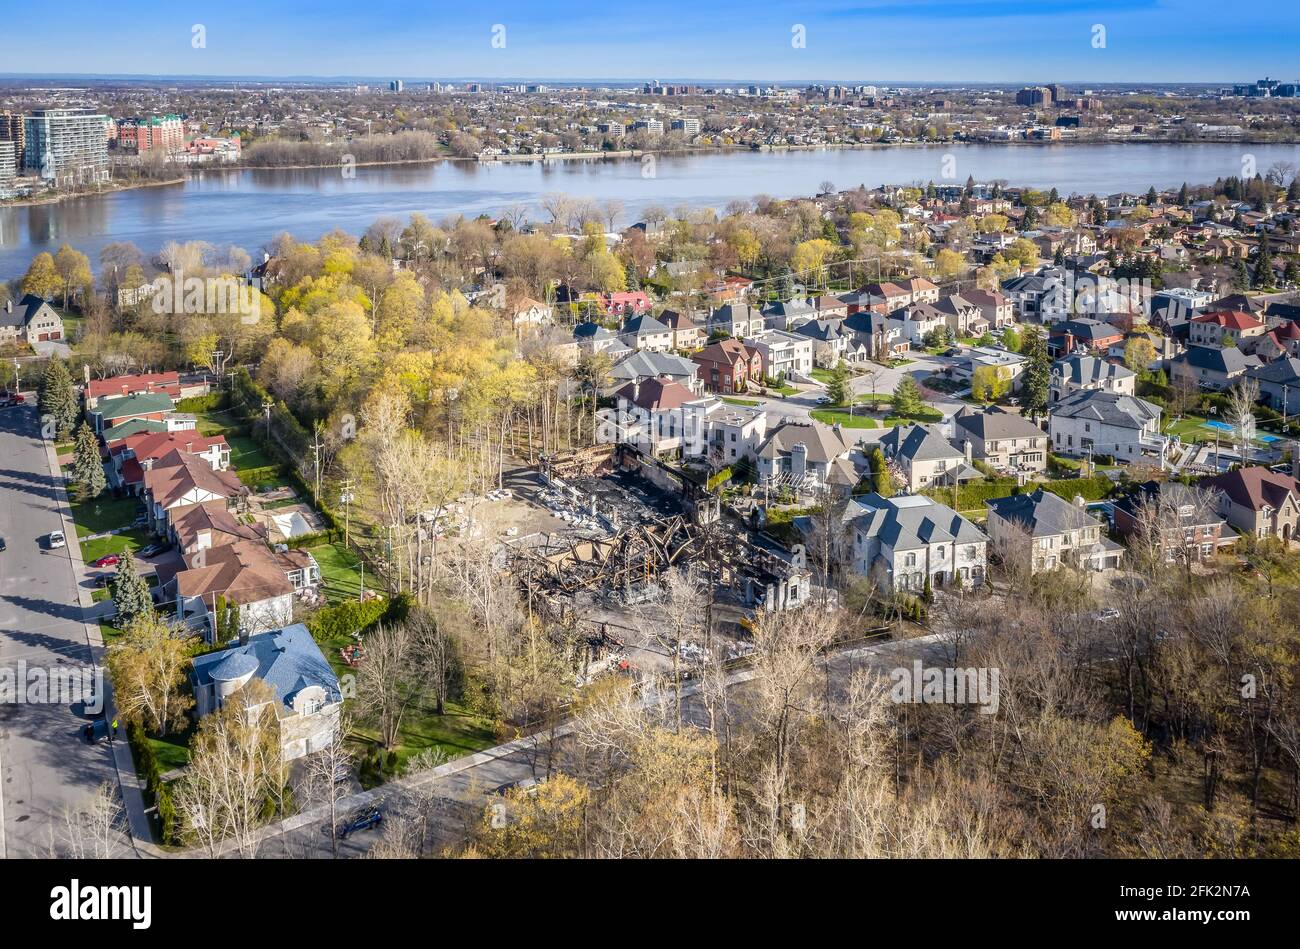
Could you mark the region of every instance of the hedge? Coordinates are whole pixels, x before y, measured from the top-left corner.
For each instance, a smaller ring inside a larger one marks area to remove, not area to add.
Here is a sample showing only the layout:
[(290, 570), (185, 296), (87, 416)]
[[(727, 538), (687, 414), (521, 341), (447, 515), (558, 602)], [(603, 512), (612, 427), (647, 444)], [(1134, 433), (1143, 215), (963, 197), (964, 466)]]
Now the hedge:
[(285, 468), (281, 465), (267, 465), (255, 468), (244, 469), (237, 472), (240, 482), (246, 485), (250, 485), (274, 478), (279, 479), (284, 478)]
[(163, 779), (161, 767), (153, 747), (149, 742), (142, 726), (137, 723), (128, 727), (127, 736), (138, 768), (144, 775), (146, 792), (152, 799), (157, 809), (158, 828), (162, 841), (167, 844), (178, 843), (178, 830), (176, 810), (169, 787)]
[(224, 410), (228, 405), (228, 394), (219, 390), (202, 396), (195, 396), (179, 400), (176, 405), (176, 410), (180, 412), (194, 413)]
[[(1091, 478), (1072, 478), (1033, 483), (1022, 488), (1011, 478), (992, 482), (975, 482), (964, 484), (957, 488), (956, 510), (970, 510), (982, 508), (985, 502), (1039, 488), (1071, 501), (1078, 494), (1088, 501), (1098, 501), (1108, 496), (1115, 484), (1106, 476), (1095, 476)], [(923, 493), (941, 503), (953, 505), (953, 489), (948, 487), (926, 489)]]
[(309, 618), (306, 625), (315, 639), (319, 641), (328, 641), (364, 631), (384, 619), (389, 607), (388, 602), (382, 598), (364, 602), (348, 601), (329, 607), (322, 608)]

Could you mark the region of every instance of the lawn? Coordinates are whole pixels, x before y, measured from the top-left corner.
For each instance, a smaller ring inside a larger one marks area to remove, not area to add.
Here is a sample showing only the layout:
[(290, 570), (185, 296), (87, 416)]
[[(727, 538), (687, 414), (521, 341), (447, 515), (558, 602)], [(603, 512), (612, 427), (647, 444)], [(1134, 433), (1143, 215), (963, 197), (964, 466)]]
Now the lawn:
[(810, 371), (809, 375), (814, 379), (824, 384), (829, 384), (833, 378), (833, 373), (829, 370), (821, 368), (815, 368)]
[(154, 751), (163, 773), (189, 765), (189, 743), (193, 736), (194, 726), (192, 725), (183, 732), (170, 734), (162, 738), (148, 736), (147, 741)]
[(721, 401), (728, 404), (750, 407), (758, 406), (762, 403), (757, 400), (729, 397), (722, 397)]
[[(414, 707), (410, 709), (399, 731), (399, 742), (396, 749), (399, 769), (404, 768), (411, 757), (427, 749), (441, 749), (449, 759), (461, 757), (498, 745), (499, 739), (490, 720), (474, 713), (455, 703), (448, 702), (444, 716), (436, 715), (431, 707)], [(377, 746), (377, 734), (364, 728), (354, 728), (354, 743), (362, 753)]]
[(783, 397), (797, 394), (799, 390), (795, 387), (784, 383), (776, 386), (765, 386), (767, 391)]
[(120, 553), (127, 549), (134, 551), (151, 543), (153, 539), (141, 528), (133, 528), (121, 533), (87, 541), (81, 541), (80, 546), (83, 562), (88, 564), (110, 553)]
[(810, 410), (811, 417), (823, 423), (833, 425), (838, 423), (846, 428), (871, 429), (878, 427), (876, 420), (864, 414), (851, 414), (845, 409), (837, 409), (824, 408)]
[(225, 438), (231, 449), (231, 466), (237, 471), (269, 466), (276, 463), (253, 440), (250, 435), (226, 433)]
[(308, 549), (318, 563), (321, 572), (324, 590), (327, 600), (332, 603), (344, 600), (358, 598), (360, 591), (359, 556), (353, 551), (345, 547), (340, 543), (326, 543)]
[(70, 488), (71, 514), (75, 523), (77, 536), (82, 537), (130, 526), (135, 518), (140, 505), (139, 500), (133, 497), (116, 498), (106, 495), (83, 502), (77, 501), (72, 497), (73, 489)]

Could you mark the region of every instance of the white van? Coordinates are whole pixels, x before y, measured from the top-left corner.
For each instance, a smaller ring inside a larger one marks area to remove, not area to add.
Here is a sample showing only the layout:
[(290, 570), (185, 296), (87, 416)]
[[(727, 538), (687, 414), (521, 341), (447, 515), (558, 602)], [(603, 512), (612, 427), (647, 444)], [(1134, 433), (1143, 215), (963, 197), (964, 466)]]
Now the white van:
[(55, 530), (48, 535), (48, 544), (50, 549), (56, 549), (66, 547), (66, 542), (64, 532)]

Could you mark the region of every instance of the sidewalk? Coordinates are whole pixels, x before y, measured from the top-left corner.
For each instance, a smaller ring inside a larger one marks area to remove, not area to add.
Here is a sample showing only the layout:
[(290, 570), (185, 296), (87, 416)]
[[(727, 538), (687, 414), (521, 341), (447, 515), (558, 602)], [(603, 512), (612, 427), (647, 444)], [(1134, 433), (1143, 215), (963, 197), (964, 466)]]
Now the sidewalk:
[[(80, 582), (86, 571), (71, 514), (66, 482), (56, 458), (54, 441), (46, 441), (47, 458), (57, 491), (56, 499), (67, 543), (67, 548), (77, 582), (78, 598), (92, 660), (102, 671), (105, 648), (97, 620), (108, 611), (110, 603), (92, 603), (91, 594)], [(163, 856), (163, 852), (154, 843), (149, 819), (145, 811), (144, 793), (138, 778), (129, 744), (125, 739), (110, 743), (132, 844), (138, 856)], [(114, 714), (112, 685), (105, 674), (105, 716), (110, 722)]]

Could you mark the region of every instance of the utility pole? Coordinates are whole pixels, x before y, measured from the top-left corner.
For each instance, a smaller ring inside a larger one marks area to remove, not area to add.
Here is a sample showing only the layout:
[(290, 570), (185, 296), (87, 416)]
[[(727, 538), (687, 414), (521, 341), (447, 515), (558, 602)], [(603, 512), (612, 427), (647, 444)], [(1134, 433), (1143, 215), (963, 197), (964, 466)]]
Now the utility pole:
[(270, 437), (270, 429), (271, 411), (273, 407), (273, 403), (268, 400), (265, 400), (262, 405), (262, 409), (266, 422), (266, 435), (269, 441)]
[(318, 506), (320, 502), (321, 479), (320, 456), (320, 452), (323, 446), (320, 439), (320, 424), (318, 422), (315, 428), (313, 445), (311, 447), (313, 451), (314, 461), (315, 487), (315, 502)]
[(353, 497), (352, 492), (353, 484), (353, 480), (349, 478), (344, 480), (341, 486), (340, 502), (344, 505), (345, 513), (345, 547), (349, 545), (350, 539), (350, 504)]

